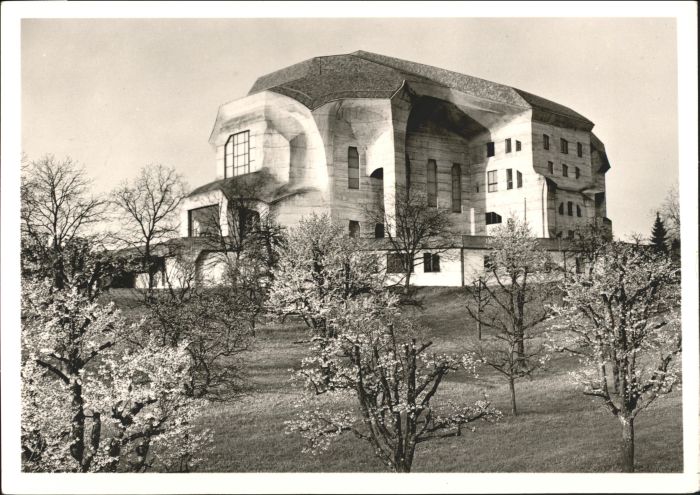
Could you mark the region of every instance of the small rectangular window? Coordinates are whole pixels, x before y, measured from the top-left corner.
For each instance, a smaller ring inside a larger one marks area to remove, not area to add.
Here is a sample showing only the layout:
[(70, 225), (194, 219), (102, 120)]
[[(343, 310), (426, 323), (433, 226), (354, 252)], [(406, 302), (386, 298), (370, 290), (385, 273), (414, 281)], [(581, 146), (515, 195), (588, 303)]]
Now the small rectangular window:
[(498, 214), (494, 212), (488, 212), (485, 214), (486, 220), (486, 225), (498, 224), (502, 223), (502, 217)]
[(561, 147), (561, 153), (566, 154), (568, 154), (568, 141), (562, 138), (560, 139)]
[(359, 155), (356, 147), (348, 147), (348, 189), (359, 189)]
[(580, 206), (581, 205), (576, 205), (577, 218), (578, 217), (582, 217), (582, 210)]
[(568, 177), (568, 167), (566, 164), (562, 164), (562, 173), (563, 177)]
[(488, 185), (488, 192), (496, 192), (498, 188), (497, 177), (497, 172), (495, 169), (494, 171), (490, 171), (487, 173)]
[(521, 151), (521, 142), (518, 140), (516, 140), (516, 151)]
[(552, 161), (548, 161), (548, 166), (549, 174), (553, 175), (554, 173), (554, 164)]
[(349, 236), (353, 238), (356, 238), (360, 236), (360, 225), (359, 221), (351, 220), (349, 222)]
[(439, 254), (424, 253), (423, 258), (424, 272), (428, 273), (429, 272), (440, 272)]
[(493, 157), (495, 154), (495, 146), (494, 142), (488, 142), (487, 144), (486, 142), (486, 147), (487, 157)]
[(513, 189), (513, 178), (512, 169), (506, 169), (506, 176), (507, 188), (508, 190)]
[(523, 177), (521, 172), (519, 171), (516, 172), (517, 180), (517, 188), (521, 188), (523, 184)]
[(580, 157), (584, 156), (583, 155), (583, 147), (582, 143), (578, 142), (577, 143), (577, 155)]
[(567, 212), (568, 216), (573, 216), (573, 204), (570, 200), (568, 203), (567, 201)]
[(550, 148), (550, 143), (549, 136), (545, 134), (543, 134), (543, 147), (545, 150), (549, 150)]
[(558, 210), (560, 215), (563, 215), (564, 213), (564, 204), (562, 203), (560, 203)]
[(505, 141), (505, 152), (507, 153), (511, 153), (512, 149), (512, 147), (511, 138), (507, 138)]
[(374, 235), (376, 239), (379, 239), (384, 238), (385, 234), (384, 229), (384, 224), (382, 223), (377, 223), (375, 224)]
[[(405, 273), (404, 267), (404, 263), (405, 257), (400, 253), (387, 253), (387, 273)], [(410, 270), (411, 274), (414, 271), (411, 265)]]
[(580, 171), (579, 167), (575, 167), (575, 178), (578, 179), (580, 178)]
[(462, 195), (461, 172), (461, 164), (454, 163), (452, 167), (452, 211), (456, 213), (461, 213), (462, 209)]

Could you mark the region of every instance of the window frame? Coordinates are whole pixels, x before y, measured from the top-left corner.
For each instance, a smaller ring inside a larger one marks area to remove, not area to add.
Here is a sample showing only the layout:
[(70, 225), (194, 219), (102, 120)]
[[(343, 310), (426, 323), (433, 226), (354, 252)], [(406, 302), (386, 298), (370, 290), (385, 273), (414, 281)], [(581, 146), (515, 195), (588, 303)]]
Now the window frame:
[(510, 190), (514, 188), (513, 175), (513, 169), (509, 168), (507, 169), (506, 170), (506, 186), (507, 190)]
[[(224, 145), (224, 178), (229, 178), (247, 174), (251, 172), (250, 142), (250, 130), (248, 129), (239, 132), (230, 134)], [(243, 153), (237, 154), (239, 144), (244, 149)], [(243, 157), (243, 164), (238, 164), (238, 158)], [(236, 140), (241, 136), (246, 138), (241, 142)], [(241, 168), (245, 171), (240, 172)], [(230, 153), (229, 151), (230, 144)]]
[[(487, 192), (491, 193), (492, 192), (497, 192), (498, 190), (498, 177), (497, 170), (490, 170), (492, 171), (487, 171)], [(494, 182), (491, 182), (492, 177), (494, 180)]]
[(437, 207), (437, 199), (438, 193), (437, 164), (436, 160), (432, 159), (428, 159), (426, 166), (426, 180), (427, 202), (427, 207)]
[(562, 154), (568, 154), (568, 142), (566, 139), (562, 138), (560, 138), (560, 150)]
[(440, 273), (440, 259), (439, 254), (435, 253), (423, 253), (423, 261), (424, 273)]
[(550, 139), (549, 135), (545, 134), (543, 134), (543, 149), (546, 150), (550, 150)]
[(493, 142), (487, 142), (486, 145), (486, 156), (487, 158), (496, 156), (495, 155), (495, 143)]
[(548, 161), (548, 170), (551, 175), (554, 175), (554, 162), (550, 161)]
[(575, 168), (575, 178), (578, 179), (580, 178), (580, 169), (577, 165)]
[(515, 151), (521, 151), (522, 149), (522, 145), (521, 141), (517, 140), (515, 142)]
[(207, 237), (216, 236), (217, 232), (210, 233), (205, 235), (197, 234), (199, 235), (194, 235), (193, 214), (194, 212), (207, 209), (213, 209), (213, 211), (216, 211), (216, 218), (212, 221), (218, 221), (218, 228), (221, 229), (221, 219), (220, 217), (221, 213), (217, 204), (212, 204), (190, 209), (187, 211), (188, 215), (188, 237)]
[[(359, 152), (356, 146), (349, 146), (347, 153), (347, 159), (348, 185), (348, 189), (360, 190), (360, 165)], [(353, 177), (352, 175), (355, 175), (355, 170), (357, 177)]]
[[(399, 274), (406, 273), (404, 267), (404, 255), (401, 253), (391, 252), (387, 252), (386, 265), (386, 273)], [(414, 264), (413, 262), (410, 268), (410, 273), (414, 273)]]
[[(374, 232), (374, 238), (377, 239), (383, 239), (385, 236), (385, 230), (384, 232), (385, 227), (383, 223), (375, 223)], [(381, 233), (381, 236), (378, 234)]]
[(568, 170), (568, 165), (566, 164), (562, 164), (562, 176), (565, 177), (569, 177)]
[(502, 216), (498, 214), (495, 212), (486, 212), (485, 215), (485, 221), (486, 225), (492, 225), (501, 224), (502, 222)]
[(581, 142), (577, 142), (577, 156), (579, 157), (583, 157), (583, 145)]
[(520, 171), (516, 171), (516, 187), (518, 188), (522, 188), (523, 186), (523, 175)]
[(576, 216), (578, 217), (582, 217), (582, 210), (581, 206), (577, 204), (576, 207)]
[(506, 140), (505, 138), (505, 153), (511, 153), (512, 151), (512, 142), (511, 138), (507, 138)]
[(461, 164), (457, 163), (453, 163), (451, 171), (452, 183), (452, 212), (457, 213), (462, 213), (462, 179)]
[(361, 229), (360, 222), (356, 220), (349, 220), (348, 225), (348, 234), (350, 238), (359, 238), (361, 234)]
[(573, 202), (571, 201), (567, 201), (567, 215), (569, 216), (573, 216)]

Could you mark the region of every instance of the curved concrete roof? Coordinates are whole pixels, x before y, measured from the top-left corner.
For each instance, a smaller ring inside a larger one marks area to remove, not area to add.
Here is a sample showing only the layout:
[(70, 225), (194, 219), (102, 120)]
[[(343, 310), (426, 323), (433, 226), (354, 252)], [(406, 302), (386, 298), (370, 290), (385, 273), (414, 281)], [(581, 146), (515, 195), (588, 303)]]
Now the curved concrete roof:
[(256, 80), (248, 95), (267, 90), (276, 92), (295, 99), (313, 110), (330, 101), (343, 98), (389, 98), (400, 88), (404, 81), (426, 83), (456, 90), (472, 96), (525, 109), (530, 109), (577, 120), (591, 127), (594, 123), (567, 107), (519, 89), (448, 70), (364, 51), (357, 51), (349, 54), (315, 57), (260, 77)]

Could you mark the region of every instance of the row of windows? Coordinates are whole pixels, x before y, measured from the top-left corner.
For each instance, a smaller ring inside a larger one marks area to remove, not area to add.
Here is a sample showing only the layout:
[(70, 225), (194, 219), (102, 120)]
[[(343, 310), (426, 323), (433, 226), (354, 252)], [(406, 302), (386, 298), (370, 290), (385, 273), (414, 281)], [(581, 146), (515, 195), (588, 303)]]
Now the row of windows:
[[(573, 216), (573, 211), (574, 203), (570, 201), (566, 203), (566, 207), (567, 215), (569, 216)], [(575, 205), (576, 207), (576, 216), (578, 217), (582, 217), (582, 210), (580, 206), (581, 205)], [(564, 203), (562, 202), (559, 206), (558, 210), (560, 215), (564, 215)]]
[[(569, 142), (564, 138), (560, 138), (560, 152), (563, 154), (568, 154), (569, 150), (568, 149)], [(546, 150), (550, 150), (550, 138), (548, 134), (543, 134), (543, 148)], [(583, 154), (583, 144), (577, 141), (577, 156), (582, 158)]]
[[(387, 253), (387, 273), (405, 273), (404, 265), (406, 262), (406, 257), (400, 253)], [(430, 253), (423, 253), (423, 268), (425, 273), (431, 273), (440, 272), (440, 258), (438, 254)], [(410, 265), (409, 270), (412, 274), (414, 271), (414, 266), (410, 259), (411, 267)]]
[[(495, 142), (487, 142), (486, 145), (486, 153), (487, 157), (491, 157), (495, 156)], [(512, 139), (508, 137), (505, 141), (505, 153), (512, 153)], [(521, 151), (522, 145), (520, 141), (516, 139), (515, 144), (515, 151)]]
[[(355, 220), (349, 220), (348, 232), (350, 237), (356, 238), (360, 237), (361, 231), (360, 222)], [(380, 223), (376, 223), (374, 229), (374, 237), (378, 239), (384, 238), (384, 224)]]
[[(570, 177), (569, 173), (570, 167), (566, 164), (562, 164), (562, 177)], [(554, 164), (552, 161), (548, 161), (548, 170), (550, 175), (555, 175), (554, 168)], [(581, 172), (579, 167), (574, 167), (574, 175), (576, 179), (580, 179)]]
[[(494, 192), (498, 191), (498, 177), (497, 170), (487, 171), (487, 180), (488, 192)], [(513, 189), (514, 185), (513, 180), (513, 169), (506, 169), (506, 187), (508, 190)], [(516, 184), (517, 188), (521, 188), (523, 184), (523, 177), (521, 171), (516, 171)]]

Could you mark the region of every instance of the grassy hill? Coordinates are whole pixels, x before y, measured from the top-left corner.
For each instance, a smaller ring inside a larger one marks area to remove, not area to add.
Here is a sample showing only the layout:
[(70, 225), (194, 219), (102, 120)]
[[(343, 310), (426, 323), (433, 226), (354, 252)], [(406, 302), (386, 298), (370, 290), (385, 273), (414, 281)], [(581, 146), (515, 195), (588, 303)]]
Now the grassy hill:
[[(551, 361), (549, 371), (517, 384), (519, 416), (509, 416), (509, 399), (507, 382), (484, 369), (478, 380), (459, 374), (448, 376), (439, 393), (438, 400), (471, 403), (487, 393), (493, 405), (504, 412), (504, 418), (496, 424), (476, 423), (476, 432), (465, 431), (462, 436), (419, 444), (413, 466), (415, 472), (618, 472), (617, 457), (618, 441), (621, 434), (618, 420), (599, 404), (576, 389), (567, 374), (578, 365), (574, 359), (558, 355)], [(363, 472), (386, 471), (368, 445), (348, 434), (343, 442), (337, 442), (326, 452), (317, 456), (302, 453), (303, 442), (300, 436), (285, 433), (284, 423), (299, 411), (293, 406), (303, 391), (289, 379), (307, 352), (308, 344), (294, 343), (309, 337), (303, 324), (289, 322), (285, 324), (271, 323), (259, 327), (254, 348), (246, 356), (249, 390), (247, 395), (237, 402), (214, 404), (203, 413), (200, 425), (214, 431), (214, 446), (201, 470), (212, 472)], [(636, 468), (638, 472), (680, 472), (682, 468), (682, 422), (681, 395), (678, 390), (640, 414), (636, 422)], [(465, 337), (476, 332), (463, 307), (463, 297), (459, 289), (435, 289), (421, 289), (422, 309), (408, 309), (426, 326), (428, 334), (439, 350), (457, 352), (464, 349)]]

